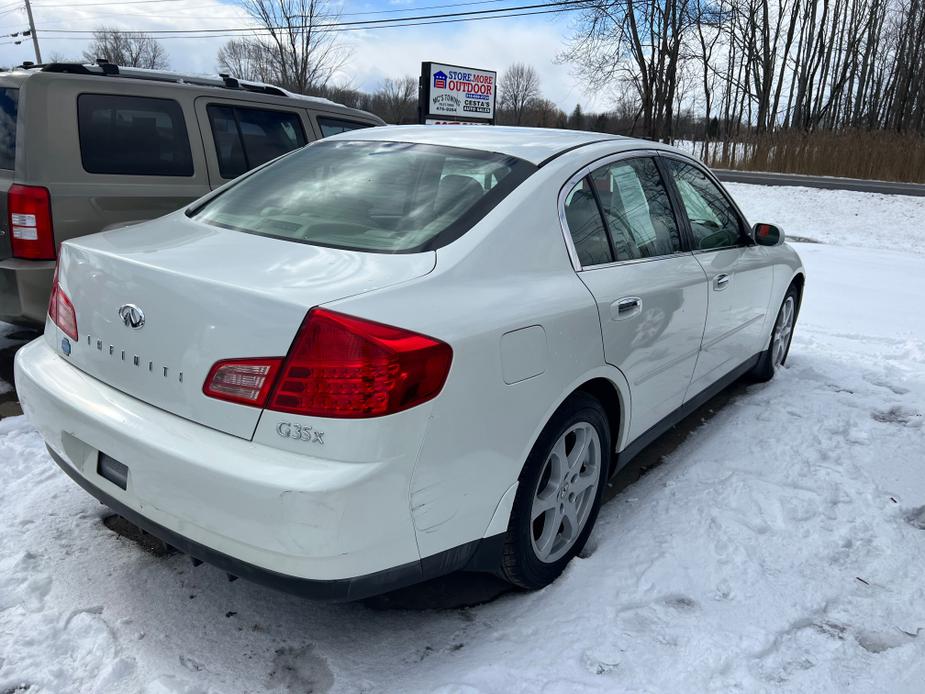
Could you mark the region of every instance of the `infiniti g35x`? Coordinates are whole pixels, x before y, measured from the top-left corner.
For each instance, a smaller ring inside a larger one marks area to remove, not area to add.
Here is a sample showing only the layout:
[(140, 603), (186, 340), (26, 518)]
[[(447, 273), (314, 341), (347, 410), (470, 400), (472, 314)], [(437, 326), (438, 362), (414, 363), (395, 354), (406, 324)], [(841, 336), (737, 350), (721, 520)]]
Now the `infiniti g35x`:
[(537, 588), (550, 583), (585, 544), (595, 522), (608, 476), (681, 416), (742, 375), (768, 380), (786, 359), (805, 281), (801, 262), (773, 224), (748, 225), (729, 195), (702, 164), (665, 145), (592, 133), (525, 129), (404, 126), (343, 133), (284, 156), (165, 218), (67, 242), (62, 245), (45, 334), (17, 353), (16, 382), (24, 409), (67, 475), (111, 508), (184, 552), (241, 576), (318, 598), (354, 599), (458, 569), (494, 571), (520, 587)]

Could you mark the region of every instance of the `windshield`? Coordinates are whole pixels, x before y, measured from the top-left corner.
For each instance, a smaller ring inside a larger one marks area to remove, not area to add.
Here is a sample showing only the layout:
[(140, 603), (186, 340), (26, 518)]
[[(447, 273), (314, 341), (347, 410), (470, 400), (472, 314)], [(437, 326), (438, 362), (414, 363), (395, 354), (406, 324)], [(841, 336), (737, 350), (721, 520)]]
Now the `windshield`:
[(361, 141), (328, 142), (314, 144), (290, 155), (248, 177), (191, 213), (196, 220), (225, 228), (306, 243), (373, 252), (403, 253), (437, 248), (460, 237), (537, 168), (530, 163), (506, 155), (449, 147), (404, 143)]

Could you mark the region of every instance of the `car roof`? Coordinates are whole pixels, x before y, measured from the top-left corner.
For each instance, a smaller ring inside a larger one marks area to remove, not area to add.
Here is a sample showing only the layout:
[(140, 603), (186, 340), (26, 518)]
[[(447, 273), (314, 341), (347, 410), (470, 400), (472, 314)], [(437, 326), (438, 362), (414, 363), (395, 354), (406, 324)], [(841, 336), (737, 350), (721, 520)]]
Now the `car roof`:
[(326, 141), (337, 140), (401, 142), (439, 145), (494, 152), (516, 157), (538, 165), (569, 150), (586, 145), (601, 142), (613, 142), (616, 146), (615, 151), (636, 149), (642, 146), (649, 148), (664, 148), (655, 142), (604, 133), (559, 129), (501, 126), (421, 125), (403, 125), (379, 127), (352, 131), (328, 137)]
[(111, 65), (54, 62), (45, 64), (25, 64), (8, 71), (0, 71), (0, 83), (17, 83), (28, 78), (40, 76), (44, 79), (54, 80), (62, 76), (66, 79), (90, 78), (110, 81), (117, 79), (174, 85), (181, 88), (222, 89), (227, 93), (223, 95), (266, 102), (292, 105), (292, 101), (301, 101), (300, 106), (307, 106), (344, 115), (354, 115), (359, 114), (382, 123), (382, 119), (372, 113), (321, 97), (298, 94), (272, 84), (257, 81), (240, 79), (227, 75), (194, 74)]

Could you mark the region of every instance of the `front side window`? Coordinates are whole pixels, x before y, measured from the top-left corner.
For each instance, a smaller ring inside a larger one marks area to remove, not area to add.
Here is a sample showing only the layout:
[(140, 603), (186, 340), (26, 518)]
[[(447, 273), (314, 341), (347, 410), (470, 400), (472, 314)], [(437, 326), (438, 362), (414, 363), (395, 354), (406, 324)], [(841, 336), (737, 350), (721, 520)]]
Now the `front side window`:
[(0, 88), (0, 168), (13, 170), (15, 165), (18, 106), (19, 89), (14, 88)]
[(126, 175), (193, 176), (193, 164), (187, 130), (182, 110), (176, 101), (168, 99), (113, 95), (83, 94), (78, 97), (78, 117), (79, 139), (83, 168), (89, 173)]
[(297, 113), (233, 106), (210, 104), (207, 110), (221, 176), (227, 179), (232, 179), (264, 163), (306, 144), (306, 139), (300, 118)]
[(665, 158), (666, 162), (674, 180), (690, 223), (694, 250), (712, 250), (738, 245), (742, 239), (740, 220), (736, 211), (718, 187), (697, 167), (677, 160)]
[(372, 124), (348, 120), (322, 116), (318, 116), (317, 121), (322, 133), (322, 138), (345, 132), (371, 127), (373, 127)]
[(615, 256), (618, 261), (664, 256), (682, 252), (678, 226), (671, 206), (669, 197), (656, 164), (652, 158), (638, 158), (616, 162), (598, 169), (591, 174), (595, 192), (600, 201), (606, 224), (610, 232)]
[(189, 214), (202, 222), (231, 229), (317, 245), (377, 252), (411, 252), (440, 247), (466, 232), (537, 168), (530, 163), (510, 156), (449, 147), (394, 142), (334, 141), (316, 143), (246, 178)]

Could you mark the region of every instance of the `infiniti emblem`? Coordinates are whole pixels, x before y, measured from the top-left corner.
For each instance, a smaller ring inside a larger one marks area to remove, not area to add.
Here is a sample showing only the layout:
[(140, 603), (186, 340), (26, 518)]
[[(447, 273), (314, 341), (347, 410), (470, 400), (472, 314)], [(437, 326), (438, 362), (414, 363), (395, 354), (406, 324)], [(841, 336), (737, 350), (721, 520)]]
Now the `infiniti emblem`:
[(144, 312), (137, 306), (133, 304), (125, 304), (118, 309), (118, 314), (125, 326), (134, 329), (139, 329), (143, 327), (145, 323), (145, 319)]

